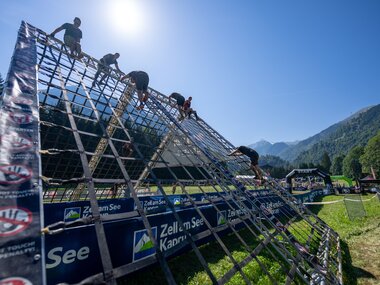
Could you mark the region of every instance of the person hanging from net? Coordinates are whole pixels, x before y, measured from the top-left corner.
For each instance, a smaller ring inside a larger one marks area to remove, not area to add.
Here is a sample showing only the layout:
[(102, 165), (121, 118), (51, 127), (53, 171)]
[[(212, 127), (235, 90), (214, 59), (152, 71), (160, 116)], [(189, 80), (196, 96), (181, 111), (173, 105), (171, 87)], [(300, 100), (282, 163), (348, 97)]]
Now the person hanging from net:
[(126, 142), (123, 144), (122, 151), (122, 155), (125, 157), (132, 157), (133, 151), (134, 153), (133, 143), (133, 139), (131, 138), (132, 139), (128, 142)]
[(254, 172), (256, 177), (262, 183), (266, 182), (262, 175), (262, 171), (258, 165), (259, 155), (255, 150), (245, 146), (239, 146), (239, 147), (231, 152), (228, 156), (238, 156), (245, 155), (249, 157), (251, 162), (251, 168)]
[(110, 65), (114, 64), (117, 71), (121, 73), (123, 73), (120, 69), (118, 65), (117, 59), (120, 57), (120, 54), (118, 53), (113, 54), (109, 53), (104, 56), (100, 59), (100, 63), (98, 64), (98, 68), (96, 73), (94, 77), (94, 80), (92, 84), (92, 87), (94, 87), (96, 83), (98, 77), (102, 72), (104, 73), (100, 80), (99, 79), (98, 85), (99, 85), (103, 84), (103, 81), (109, 73), (110, 73), (111, 69)]
[(186, 115), (189, 119), (191, 115), (191, 114), (195, 114), (194, 115), (197, 121), (199, 119), (196, 111), (191, 108), (191, 103), (192, 99), (191, 95), (184, 103), (182, 111), (183, 110), (185, 114), (185, 117)]
[(79, 59), (83, 57), (83, 55), (81, 49), (80, 41), (82, 37), (82, 32), (79, 28), (81, 24), (81, 20), (77, 17), (75, 17), (73, 23), (74, 24), (68, 23), (66, 23), (54, 30), (49, 36), (54, 37), (55, 37), (55, 34), (61, 32), (59, 31), (65, 30), (64, 39), (64, 41), (65, 45), (69, 47), (71, 54), (71, 56), (76, 57)]
[(140, 103), (140, 104), (137, 108), (137, 110), (142, 110), (144, 107), (144, 102), (146, 102), (149, 96), (148, 87), (149, 81), (149, 77), (147, 73), (143, 71), (132, 71), (126, 75), (121, 78), (121, 82), (122, 81), (129, 78), (130, 79), (132, 84), (136, 84), (135, 85)]
[(180, 121), (184, 119), (185, 118), (185, 114), (183, 110), (184, 102), (185, 104), (185, 99), (181, 94), (174, 92), (169, 96), (169, 100), (170, 99), (172, 98), (176, 100), (177, 106), (179, 113), (178, 120)]

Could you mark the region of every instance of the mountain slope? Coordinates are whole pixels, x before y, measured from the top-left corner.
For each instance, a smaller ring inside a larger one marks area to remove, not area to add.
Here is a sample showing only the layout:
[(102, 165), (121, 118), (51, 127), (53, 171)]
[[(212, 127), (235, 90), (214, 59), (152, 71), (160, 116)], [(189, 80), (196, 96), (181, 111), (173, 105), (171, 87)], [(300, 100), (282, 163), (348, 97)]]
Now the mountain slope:
[(267, 141), (263, 140), (259, 141), (259, 142), (249, 145), (248, 146), (254, 149), (261, 155), (279, 155), (279, 153), (283, 152), (291, 146), (288, 143), (282, 142), (275, 143), (273, 144)]
[(300, 152), (295, 161), (296, 163), (303, 162), (309, 162), (318, 163), (323, 153), (327, 152), (331, 159), (337, 155), (341, 154), (345, 155), (352, 147), (360, 145), (365, 146), (369, 139), (376, 135), (379, 130), (380, 132), (380, 104), (358, 112), (349, 118), (339, 123), (332, 126), (335, 130), (325, 137), (319, 140), (306, 150)]
[[(296, 159), (301, 153), (306, 151), (310, 149), (314, 145), (318, 143), (329, 139), (329, 137), (334, 135), (337, 131), (351, 122), (355, 120), (364, 114), (365, 114), (371, 109), (375, 107), (379, 107), (380, 105), (372, 106), (364, 108), (355, 113), (351, 116), (331, 126), (317, 134), (313, 136), (301, 141), (297, 144), (288, 148), (281, 152), (277, 154), (277, 155), (286, 160), (292, 161)], [(370, 124), (372, 122), (366, 122)]]
[(289, 143), (281, 142), (272, 144), (263, 140), (249, 146), (256, 150), (261, 155), (273, 155), (278, 156), (288, 161), (303, 162), (309, 162), (318, 163), (323, 152), (327, 151), (332, 159), (335, 155), (346, 154), (354, 145), (365, 145), (369, 139), (375, 135), (380, 128), (380, 103), (379, 105), (367, 107), (360, 110), (351, 116), (331, 126), (317, 134), (304, 140), (294, 143)]

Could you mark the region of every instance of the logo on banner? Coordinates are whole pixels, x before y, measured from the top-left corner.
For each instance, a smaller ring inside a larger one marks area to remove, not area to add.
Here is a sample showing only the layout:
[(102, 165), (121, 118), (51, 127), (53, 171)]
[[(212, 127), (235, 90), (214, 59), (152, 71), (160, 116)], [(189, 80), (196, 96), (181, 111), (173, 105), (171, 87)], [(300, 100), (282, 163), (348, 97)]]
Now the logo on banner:
[(8, 278), (0, 280), (0, 285), (34, 285), (30, 281), (24, 278), (18, 277), (12, 277)]
[(13, 103), (20, 105), (29, 105), (27, 106), (33, 105), (33, 101), (30, 99), (19, 97), (15, 97), (11, 99)]
[(65, 208), (64, 213), (64, 222), (73, 221), (80, 218), (81, 214), (81, 208), (79, 207), (73, 207), (71, 208)]
[(181, 201), (179, 197), (176, 197), (176, 199), (175, 197), (173, 201), (174, 205), (179, 206), (177, 205), (181, 205)]
[(0, 166), (0, 184), (4, 184), (9, 185), (19, 184), (23, 183), (31, 178), (32, 174), (32, 170), (22, 165), (6, 165), (4, 166)]
[(16, 207), (2, 207), (0, 210), (0, 237), (5, 237), (12, 236), (21, 232), (25, 230), (29, 226), (32, 221), (32, 213), (28, 210), (24, 208)]
[(221, 212), (217, 212), (217, 226), (226, 224), (227, 220), (226, 222), (226, 211), (219, 211)]
[(10, 113), (10, 118), (16, 123), (20, 125), (25, 125), (29, 124), (33, 122), (33, 116), (29, 114), (20, 113), (18, 112), (13, 112), (15, 113)]
[(281, 231), (285, 231), (286, 229), (286, 228), (279, 220), (276, 224), (276, 227)]
[(271, 209), (266, 207), (264, 206), (266, 205), (262, 204), (261, 203), (260, 208), (264, 213), (264, 214), (268, 216), (272, 215), (271, 210)]
[[(135, 231), (134, 233), (133, 254), (133, 262), (146, 258), (156, 253), (153, 242), (149, 237), (148, 233), (146, 229), (143, 230)], [(152, 232), (155, 239), (157, 239), (157, 227), (152, 227)]]
[(29, 139), (21, 136), (19, 136), (16, 134), (6, 134), (8, 135), (1, 136), (2, 147), (9, 150), (13, 152), (19, 152), (24, 151), (31, 148), (33, 146), (33, 142)]

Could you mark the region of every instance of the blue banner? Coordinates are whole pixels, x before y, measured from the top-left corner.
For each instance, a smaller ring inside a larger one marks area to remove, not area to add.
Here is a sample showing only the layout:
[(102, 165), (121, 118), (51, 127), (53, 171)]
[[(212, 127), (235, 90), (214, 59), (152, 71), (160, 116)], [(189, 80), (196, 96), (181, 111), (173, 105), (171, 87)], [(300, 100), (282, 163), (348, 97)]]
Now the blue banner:
[[(87, 217), (92, 215), (89, 201), (75, 201), (77, 202), (54, 203), (44, 205), (45, 217), (45, 224), (48, 225), (61, 221), (69, 222), (81, 218)], [(101, 215), (106, 215), (129, 212), (136, 209), (134, 202), (132, 198), (123, 198), (117, 199), (98, 200)], [(148, 214), (159, 213), (170, 211), (163, 196), (144, 196), (139, 198), (144, 209)], [(179, 209), (184, 209), (192, 206), (186, 195), (182, 194), (183, 195), (170, 195), (168, 196), (171, 202)], [(254, 190), (249, 192), (255, 197), (264, 199), (266, 197), (278, 197), (271, 190)], [(190, 195), (194, 201), (198, 202), (207, 201), (207, 199), (214, 199), (220, 197), (219, 194), (212, 193), (208, 193), (207, 197), (203, 194), (194, 194)], [(314, 190), (313, 192), (309, 192), (306, 194), (296, 196), (302, 202), (314, 198), (319, 190)]]
[[(102, 271), (97, 241), (93, 225), (74, 228), (65, 230), (63, 233), (46, 237), (46, 268), (48, 284), (54, 284), (62, 282), (72, 283), (81, 281), (87, 277)], [(155, 250), (140, 218), (129, 219), (107, 222), (104, 225), (113, 266), (117, 267), (126, 264), (139, 261), (154, 255)], [(186, 235), (170, 211), (167, 211), (165, 203), (162, 196), (139, 197), (146, 211), (159, 211), (160, 213), (153, 214), (148, 216), (154, 235), (157, 239), (161, 249), (165, 252), (171, 251), (171, 255), (177, 255), (182, 252), (189, 249), (189, 246), (177, 248), (186, 239)], [(89, 201), (78, 202), (49, 204), (44, 205), (45, 209), (45, 218), (46, 224), (64, 220), (70, 221), (91, 215)], [(175, 203), (185, 228), (192, 234), (199, 233), (207, 229), (203, 220), (194, 209), (186, 204), (188, 200), (185, 195), (174, 195), (169, 198)], [(207, 220), (213, 227), (225, 225), (227, 220), (233, 223), (238, 216), (242, 216), (246, 214), (244, 209), (239, 208), (231, 209), (225, 202), (218, 202), (219, 213), (210, 205), (201, 206), (201, 210)], [(276, 215), (281, 213), (285, 206), (290, 214), (292, 210), (279, 197), (269, 190), (259, 190), (250, 192), (262, 203), (260, 208)], [(130, 211), (134, 209), (133, 199), (113, 199), (99, 201), (102, 216)], [(301, 201), (311, 201), (320, 195), (325, 195), (324, 190), (315, 190), (296, 197)], [(200, 201), (205, 198), (203, 194), (193, 194), (193, 200)], [(198, 242), (203, 243), (210, 241), (212, 236), (207, 236)], [(242, 222), (234, 227), (236, 228), (243, 227)], [(246, 201), (247, 208), (251, 210), (251, 205)], [(229, 233), (225, 229), (221, 234)]]

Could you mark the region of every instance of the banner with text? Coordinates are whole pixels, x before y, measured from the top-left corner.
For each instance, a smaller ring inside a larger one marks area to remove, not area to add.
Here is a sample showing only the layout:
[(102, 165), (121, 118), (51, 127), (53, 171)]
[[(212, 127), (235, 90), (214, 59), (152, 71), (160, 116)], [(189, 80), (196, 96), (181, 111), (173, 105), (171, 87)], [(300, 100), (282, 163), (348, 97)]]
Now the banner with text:
[(38, 108), (36, 68), (37, 64), (36, 40), (34, 36), (34, 30), (27, 23), (23, 22), (20, 28), (3, 95), (1, 99), (0, 124), (0, 253), (0, 284), (45, 284), (45, 270), (43, 266), (44, 255), (41, 232), (42, 224), (42, 211), (41, 187), (39, 180), (40, 161), (39, 150), (39, 130), (38, 126), (39, 114)]

